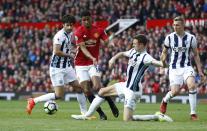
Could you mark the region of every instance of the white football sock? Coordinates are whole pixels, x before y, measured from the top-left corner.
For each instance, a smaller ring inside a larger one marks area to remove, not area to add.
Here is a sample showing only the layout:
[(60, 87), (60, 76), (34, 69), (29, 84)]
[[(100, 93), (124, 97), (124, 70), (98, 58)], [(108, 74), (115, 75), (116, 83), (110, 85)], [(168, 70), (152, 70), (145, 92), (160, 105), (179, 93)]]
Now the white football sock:
[(171, 98), (173, 98), (171, 91), (169, 91), (163, 99), (164, 102), (168, 103)]
[(55, 93), (47, 93), (47, 94), (34, 98), (34, 102), (36, 103), (50, 100), (55, 100)]
[(154, 120), (158, 120), (158, 116), (156, 115), (134, 115), (132, 116), (133, 120), (138, 121), (145, 121)]
[(88, 117), (90, 117), (92, 114), (93, 116), (93, 114), (96, 110), (105, 100), (106, 99), (99, 97), (101, 96), (96, 96), (92, 103), (91, 104), (86, 114), (84, 114)]
[(84, 94), (85, 93), (76, 93), (78, 104), (79, 102), (79, 105), (81, 113), (85, 114), (87, 111), (87, 103), (86, 98)]
[(190, 110), (191, 110), (190, 114), (196, 114), (197, 98), (197, 90), (192, 90), (190, 91), (189, 92), (189, 98)]

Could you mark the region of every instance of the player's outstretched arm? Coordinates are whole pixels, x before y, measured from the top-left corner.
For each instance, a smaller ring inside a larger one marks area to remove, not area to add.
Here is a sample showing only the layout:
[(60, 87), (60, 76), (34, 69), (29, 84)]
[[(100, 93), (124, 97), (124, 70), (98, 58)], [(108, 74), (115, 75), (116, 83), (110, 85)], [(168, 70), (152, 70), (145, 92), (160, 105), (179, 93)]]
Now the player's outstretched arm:
[(121, 57), (124, 56), (124, 52), (120, 52), (118, 53), (109, 60), (109, 68), (112, 68), (116, 60)]
[(154, 60), (150, 63), (153, 65), (159, 67), (167, 68), (169, 66), (164, 62), (156, 60)]
[(199, 55), (198, 50), (197, 48), (193, 48), (194, 58), (198, 71), (199, 74), (201, 78), (201, 82), (204, 83), (205, 83), (206, 79), (206, 78), (201, 68), (201, 64)]

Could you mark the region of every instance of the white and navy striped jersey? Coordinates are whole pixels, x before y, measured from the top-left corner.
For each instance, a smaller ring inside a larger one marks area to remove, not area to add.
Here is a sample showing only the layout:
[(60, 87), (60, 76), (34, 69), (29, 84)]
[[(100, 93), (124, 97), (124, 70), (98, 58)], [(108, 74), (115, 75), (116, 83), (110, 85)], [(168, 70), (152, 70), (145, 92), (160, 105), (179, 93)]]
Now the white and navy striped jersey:
[[(57, 44), (61, 45), (61, 49), (59, 49), (65, 53), (69, 53), (73, 43), (72, 43), (74, 40), (74, 36), (72, 32), (69, 34), (68, 34), (63, 30), (65, 29), (62, 29), (56, 33), (53, 39), (53, 43), (56, 44)], [(54, 51), (52, 57), (52, 58), (50, 66), (56, 68), (65, 68), (70, 66), (70, 58), (68, 57), (61, 57), (54, 54)]]
[(170, 48), (171, 50), (170, 65), (170, 69), (182, 68), (187, 66), (191, 66), (190, 53), (191, 49), (197, 47), (197, 42), (195, 36), (187, 32), (184, 33), (186, 34), (182, 37), (179, 36), (174, 32), (166, 36), (164, 43), (164, 45), (166, 48)]
[(149, 65), (154, 59), (145, 51), (141, 52), (141, 53), (136, 51), (133, 47), (131, 50), (124, 52), (125, 57), (126, 56), (130, 58), (129, 59), (127, 71), (127, 78), (126, 87), (130, 89), (135, 92), (138, 92), (142, 90), (141, 88), (140, 90), (141, 81), (144, 75), (145, 70), (147, 69)]

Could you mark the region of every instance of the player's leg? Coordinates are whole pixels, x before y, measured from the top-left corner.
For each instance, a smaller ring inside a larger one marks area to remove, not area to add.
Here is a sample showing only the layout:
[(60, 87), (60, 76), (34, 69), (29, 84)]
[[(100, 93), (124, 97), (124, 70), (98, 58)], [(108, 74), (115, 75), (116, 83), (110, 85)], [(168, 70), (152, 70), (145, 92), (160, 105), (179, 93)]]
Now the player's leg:
[(197, 99), (197, 90), (195, 85), (195, 81), (194, 77), (189, 77), (186, 82), (189, 90), (189, 100), (190, 108), (191, 120), (197, 120), (198, 118), (197, 114), (196, 113)]
[(105, 101), (104, 97), (107, 96), (116, 96), (118, 94), (116, 90), (114, 85), (104, 88), (101, 88), (99, 92), (98, 93), (98, 94), (91, 104), (89, 108), (89, 109), (85, 115), (72, 115), (71, 117), (75, 119), (82, 120), (88, 119), (88, 117), (91, 117), (97, 108)]
[(169, 74), (170, 84), (170, 88), (171, 90), (166, 94), (161, 103), (160, 108), (160, 112), (164, 114), (165, 112), (166, 114), (167, 107), (167, 103), (174, 97), (179, 94), (180, 88), (180, 87), (183, 83), (183, 78), (182, 74), (178, 74), (176, 73), (180, 71), (172, 70), (170, 70)]
[(180, 85), (172, 85), (171, 88), (171, 90), (166, 94), (161, 103), (160, 108), (160, 112), (164, 114), (166, 113), (167, 107), (168, 102), (174, 97), (179, 94), (180, 89)]
[[(81, 87), (82, 85), (85, 94), (89, 102), (92, 103), (95, 98), (95, 97), (92, 91), (91, 86), (91, 82), (89, 81), (84, 81), (82, 82), (81, 83)], [(101, 107), (98, 107), (96, 110), (99, 114), (101, 120), (107, 120), (107, 116), (105, 114), (102, 110)]]
[(133, 120), (133, 116), (132, 118), (133, 114), (133, 109), (132, 109), (128, 107), (124, 107), (123, 120), (126, 121), (132, 121)]
[(148, 121), (153, 120), (157, 121), (159, 119), (158, 115), (133, 115), (133, 117), (132, 117), (134, 121)]
[(87, 103), (85, 95), (83, 92), (83, 90), (77, 79), (77, 78), (74, 68), (70, 66), (69, 68), (68, 66), (67, 73), (65, 76), (65, 78), (64, 78), (67, 83), (69, 83), (69, 85), (71, 85), (75, 91), (76, 92), (77, 100), (78, 101), (81, 113), (83, 113), (87, 112)]
[[(91, 104), (92, 102), (95, 97), (91, 89), (92, 89), (92, 85), (90, 79), (92, 78), (90, 78), (88, 70), (90, 69), (90, 66), (76, 66), (76, 72), (81, 86), (83, 90), (85, 95)], [(100, 107), (98, 108), (97, 109), (98, 114), (99, 113), (101, 121), (102, 120), (106, 120), (107, 118), (107, 117)]]
[(55, 92), (53, 93), (48, 93), (44, 95), (34, 98), (32, 98), (28, 99), (27, 104), (26, 110), (28, 114), (31, 114), (32, 110), (37, 103), (46, 101), (51, 100), (53, 100), (61, 98), (63, 95), (64, 87), (63, 89), (64, 83), (64, 73), (63, 73), (59, 70), (55, 70), (54, 72), (50, 72), (50, 75), (53, 87), (54, 87)]
[(163, 114), (160, 112), (156, 112), (155, 114), (151, 115), (133, 115), (133, 120), (138, 121), (151, 121), (151, 120), (163, 122), (173, 122), (173, 120), (170, 116)]
[(123, 88), (124, 90), (125, 101), (124, 102), (124, 107), (123, 120), (126, 121), (132, 121), (133, 119), (133, 113), (136, 107), (136, 98), (135, 93), (131, 90), (127, 88)]
[(110, 96), (116, 96), (117, 94), (116, 90), (114, 86), (114, 85), (104, 88), (101, 88), (98, 93), (98, 94), (91, 104), (89, 108), (87, 113), (86, 114), (87, 117), (92, 115), (95, 110), (96, 109), (104, 102), (105, 98), (105, 97)]
[[(118, 117), (119, 115), (119, 111), (115, 104), (111, 98), (110, 96), (106, 96), (104, 97), (105, 99), (108, 103), (114, 116), (114, 117)], [(97, 91), (103, 88), (102, 87), (101, 81), (99, 76), (92, 76), (93, 87), (94, 87), (96, 91), (97, 89)]]
[(185, 68), (185, 70), (184, 79), (188, 87), (189, 91), (189, 100), (190, 108), (191, 120), (198, 120), (198, 117), (196, 113), (197, 99), (197, 92), (194, 75), (195, 74), (193, 69), (192, 67), (189, 67)]
[(76, 93), (77, 97), (77, 101), (78, 101), (81, 113), (85, 114), (87, 111), (87, 103), (86, 99), (85, 94), (84, 94), (82, 89), (81, 86), (77, 80), (70, 82), (70, 84), (74, 89)]

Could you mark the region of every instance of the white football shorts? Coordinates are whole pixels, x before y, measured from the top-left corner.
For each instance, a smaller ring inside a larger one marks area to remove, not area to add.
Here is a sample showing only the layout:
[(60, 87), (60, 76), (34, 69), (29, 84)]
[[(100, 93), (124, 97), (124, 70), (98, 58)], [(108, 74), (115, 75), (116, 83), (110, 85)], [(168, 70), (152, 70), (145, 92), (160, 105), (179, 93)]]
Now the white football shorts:
[(50, 74), (51, 80), (53, 87), (60, 86), (62, 86), (71, 82), (77, 80), (76, 74), (74, 68), (70, 66), (71, 67), (63, 68), (58, 68), (50, 67)]
[(182, 83), (186, 83), (187, 78), (191, 76), (193, 76), (194, 78), (195, 74), (194, 70), (191, 66), (187, 66), (187, 67), (175, 69), (171, 69), (169, 70), (169, 74), (170, 86), (176, 85), (180, 85), (180, 86), (184, 84)]
[(116, 90), (119, 97), (122, 98), (124, 97), (125, 98), (124, 103), (124, 107), (127, 107), (133, 110), (137, 109), (136, 108), (136, 104), (137, 100), (139, 100), (141, 98), (142, 92), (134, 92), (128, 88), (126, 88), (126, 82), (120, 82), (115, 84), (114, 85), (114, 86)]
[(99, 76), (100, 78), (101, 75), (99, 70), (93, 65), (88, 65), (90, 66), (75, 66), (76, 71), (79, 82), (87, 81), (92, 80), (90, 79), (94, 76)]

